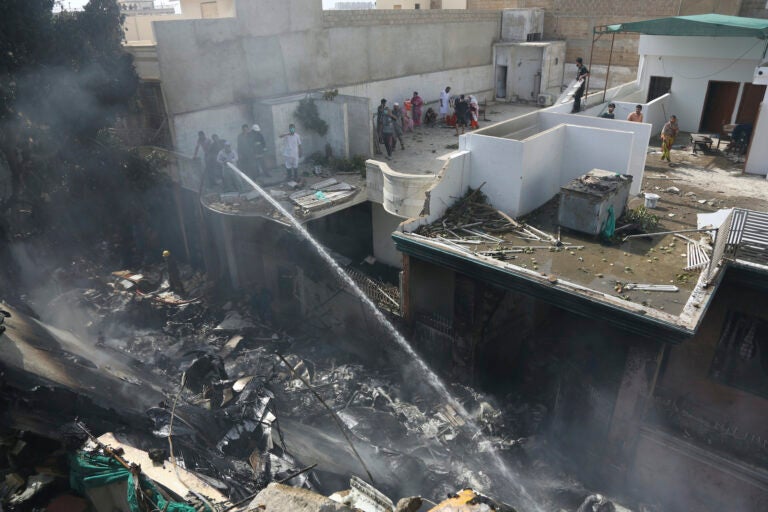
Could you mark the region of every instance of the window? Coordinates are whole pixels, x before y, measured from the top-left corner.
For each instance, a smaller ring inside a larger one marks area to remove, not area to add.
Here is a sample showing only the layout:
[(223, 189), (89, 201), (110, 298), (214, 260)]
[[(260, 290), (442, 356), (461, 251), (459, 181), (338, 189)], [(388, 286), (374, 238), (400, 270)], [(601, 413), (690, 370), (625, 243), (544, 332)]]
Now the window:
[(670, 92), (671, 88), (672, 77), (650, 76), (649, 90), (647, 98), (647, 102), (651, 102), (653, 100)]
[(720, 339), (718, 343), (710, 371), (710, 377), (727, 385), (768, 398), (768, 320), (738, 312), (732, 311), (728, 313)]
[(421, 9), (420, 8), (420, 4), (418, 3), (416, 3), (414, 8), (417, 10)]
[(538, 33), (531, 33), (527, 34), (526, 39), (528, 42), (541, 41), (542, 37), (542, 34), (537, 32)]

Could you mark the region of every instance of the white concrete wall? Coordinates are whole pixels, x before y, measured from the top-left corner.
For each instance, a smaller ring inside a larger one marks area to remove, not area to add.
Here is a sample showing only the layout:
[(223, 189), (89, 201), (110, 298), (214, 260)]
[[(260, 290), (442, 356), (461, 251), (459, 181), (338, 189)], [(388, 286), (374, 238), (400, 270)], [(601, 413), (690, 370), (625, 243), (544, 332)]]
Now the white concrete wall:
[(543, 34), (544, 30), (544, 10), (535, 8), (529, 9), (522, 9), (504, 9), (502, 12), (502, 26), (501, 37), (503, 41), (518, 41), (523, 42), (527, 41), (528, 34), (536, 33)]
[(372, 203), (373, 255), (380, 262), (398, 268), (402, 268), (402, 256), (397, 250), (391, 236), (403, 219), (400, 217), (389, 214), (379, 203)]
[(366, 163), (366, 186), (369, 200), (381, 204), (387, 213), (404, 218), (416, 217), (422, 212), (425, 202), (425, 194), (435, 183), (435, 175), (418, 175), (402, 173), (392, 170), (386, 163), (368, 159)]
[(389, 103), (398, 102), (402, 105), (405, 100), (410, 98), (416, 90), (427, 104), (439, 101), (439, 94), (447, 86), (452, 86), (452, 92), (477, 95), (480, 102), (484, 98), (492, 99), (490, 85), (493, 79), (493, 65), (484, 65), (468, 68), (425, 73), (390, 79), (368, 82), (339, 88), (339, 93), (370, 99), (371, 112), (375, 112), (381, 98), (387, 98)]
[(407, 221), (403, 222), (399, 229), (408, 232), (412, 232), (420, 226), (429, 224), (441, 218), (449, 207), (456, 202), (456, 198), (461, 197), (465, 194), (470, 186), (470, 154), (466, 151), (460, 150), (445, 156), (446, 163), (438, 176), (438, 180), (432, 182), (431, 186), (425, 192), (425, 204), (426, 210), (410, 217)]
[[(369, 98), (377, 106), (381, 97), (402, 101), (418, 90), (427, 103), (437, 99), (440, 90), (450, 84), (456, 92), (478, 93), (481, 98), (492, 88), (491, 48), (500, 31), (500, 15), (484, 12), (470, 14), (458, 11), (421, 13), (412, 19), (394, 14), (401, 22), (391, 23), (386, 12), (362, 11), (364, 18), (324, 16), (321, 0), (262, 0), (258, 2), (240, 1), (235, 4), (236, 18), (164, 21), (155, 22), (158, 61), (169, 112), (177, 131), (175, 135), (178, 151), (187, 151), (186, 143), (200, 128), (222, 132), (226, 127), (180, 119), (208, 109), (219, 109), (250, 103), (257, 99), (336, 88), (343, 94)], [(421, 48), (418, 58), (408, 58), (414, 46)], [(250, 119), (234, 119), (235, 126)]]
[[(626, 148), (632, 145), (634, 134), (629, 131), (619, 131), (614, 128), (596, 128), (580, 126), (567, 125), (565, 142), (563, 148), (564, 155), (560, 172), (560, 186), (564, 185), (595, 168), (615, 172), (619, 174), (629, 174), (631, 155), (627, 154)], [(633, 188), (639, 190), (642, 184), (642, 173), (640, 178), (633, 175)]]
[(485, 182), (482, 191), (488, 198), (489, 202), (497, 208), (511, 215), (516, 215), (519, 209), (521, 188), (523, 172), (523, 143), (519, 141), (486, 136), (472, 133), (465, 135), (465, 146), (470, 152), (471, 169), (469, 186), (474, 189), (479, 188)]
[[(584, 140), (585, 145), (582, 152), (575, 154), (568, 154), (567, 160), (575, 160), (581, 158), (587, 158), (598, 163), (584, 172), (597, 168), (630, 174), (634, 177), (630, 191), (632, 195), (640, 192), (652, 125), (645, 123), (635, 123), (618, 119), (605, 119), (592, 116), (554, 113), (547, 110), (540, 112), (541, 125), (542, 129), (548, 129), (561, 124), (568, 124), (574, 127), (596, 128), (604, 130), (618, 130), (632, 133), (633, 137), (624, 144), (617, 147), (609, 147), (605, 132), (584, 131), (591, 135), (578, 140)], [(628, 156), (628, 165), (623, 165), (621, 158), (617, 168), (610, 168), (618, 162), (612, 154), (617, 151)]]
[(760, 63), (765, 42), (757, 39), (740, 38), (681, 37), (641, 35), (638, 52), (643, 56), (639, 73), (641, 88), (647, 91), (651, 76), (661, 76), (672, 77), (671, 96), (667, 111), (678, 116), (680, 130), (695, 132), (699, 130), (703, 107), (709, 81), (751, 82), (755, 67)]
[(519, 204), (517, 210), (518, 214), (524, 214), (534, 210), (549, 200), (558, 193), (562, 180), (560, 174), (565, 160), (571, 159), (571, 155), (565, 149), (567, 132), (563, 126), (558, 126), (530, 137), (524, 141), (523, 164), (524, 173), (521, 177), (521, 187)]

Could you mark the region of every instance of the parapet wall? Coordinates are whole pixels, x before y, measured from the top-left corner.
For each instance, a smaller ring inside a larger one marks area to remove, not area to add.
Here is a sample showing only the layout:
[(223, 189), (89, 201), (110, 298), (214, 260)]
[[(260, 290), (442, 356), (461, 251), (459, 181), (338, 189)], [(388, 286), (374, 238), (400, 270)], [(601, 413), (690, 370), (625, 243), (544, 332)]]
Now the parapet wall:
[(432, 10), (336, 10), (323, 12), (323, 25), (328, 28), (339, 27), (386, 25), (404, 25), (442, 23), (459, 23), (483, 21), (499, 21), (501, 14), (495, 11), (443, 10), (436, 9)]

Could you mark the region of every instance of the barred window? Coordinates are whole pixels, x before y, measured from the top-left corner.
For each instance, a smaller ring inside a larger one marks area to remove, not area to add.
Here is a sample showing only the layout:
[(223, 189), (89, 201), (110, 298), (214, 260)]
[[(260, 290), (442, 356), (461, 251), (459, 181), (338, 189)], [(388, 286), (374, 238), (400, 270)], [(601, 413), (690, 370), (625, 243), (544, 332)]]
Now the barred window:
[(727, 316), (710, 370), (710, 377), (727, 385), (768, 398), (768, 320), (738, 312), (730, 311)]

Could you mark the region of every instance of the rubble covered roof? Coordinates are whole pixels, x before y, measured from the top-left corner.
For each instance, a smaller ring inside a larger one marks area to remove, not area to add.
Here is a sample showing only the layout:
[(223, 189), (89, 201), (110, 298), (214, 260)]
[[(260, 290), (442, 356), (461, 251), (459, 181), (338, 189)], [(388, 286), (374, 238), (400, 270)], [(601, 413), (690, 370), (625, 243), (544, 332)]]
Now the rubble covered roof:
[[(394, 237), (399, 250), (431, 260), (436, 250), (443, 254), (439, 261), (467, 273), (525, 293), (529, 293), (567, 309), (590, 314), (594, 306), (603, 308), (606, 319), (630, 329), (632, 323), (654, 324), (667, 331), (668, 341), (679, 341), (693, 334), (714, 291), (707, 283), (708, 260), (694, 268), (688, 268), (689, 240), (672, 234), (643, 238), (621, 239), (627, 232), (619, 233), (618, 239), (608, 245), (594, 236), (558, 229), (558, 196), (523, 219), (510, 219), (487, 204), (467, 204), (461, 201), (448, 210), (442, 218), (413, 232), (395, 232)], [(667, 218), (657, 210), (659, 225), (649, 232), (681, 230), (676, 218)], [(693, 244), (712, 242), (704, 233), (687, 233)], [(637, 209), (643, 206), (643, 198), (634, 198), (628, 205)], [(490, 268), (505, 275), (489, 276)], [(617, 221), (617, 229), (630, 221)], [(575, 301), (588, 301), (578, 306)]]

